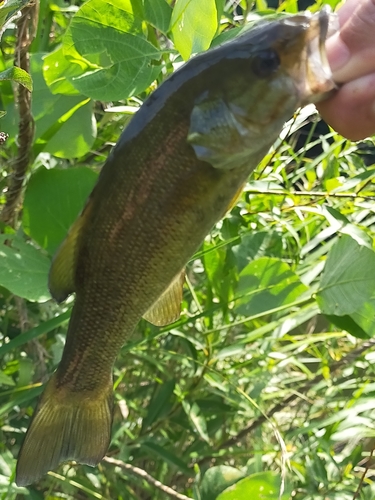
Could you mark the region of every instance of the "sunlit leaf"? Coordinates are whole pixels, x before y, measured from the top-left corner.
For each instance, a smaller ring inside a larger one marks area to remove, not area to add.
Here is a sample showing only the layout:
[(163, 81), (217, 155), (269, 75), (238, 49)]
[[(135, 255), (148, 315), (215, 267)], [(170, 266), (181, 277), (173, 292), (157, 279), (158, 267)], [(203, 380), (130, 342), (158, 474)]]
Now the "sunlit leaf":
[(375, 253), (366, 246), (360, 246), (351, 236), (343, 235), (330, 251), (320, 284), (320, 289), (317, 295), (317, 300), (322, 312), (326, 314), (338, 315), (339, 316), (356, 312), (367, 302), (375, 296)]
[(71, 76), (70, 81), (78, 91), (91, 98), (108, 101), (122, 99), (141, 92), (147, 88), (157, 76), (161, 69), (160, 65), (154, 64), (155, 60), (160, 59), (160, 53), (157, 48), (145, 39), (142, 28), (142, 16), (137, 3), (129, 0), (114, 0), (110, 1), (96, 0), (90, 0), (83, 4), (74, 17), (64, 37), (63, 54), (77, 63), (77, 54), (91, 66), (89, 70), (84, 72), (79, 76)]
[(229, 466), (223, 465), (211, 467), (207, 470), (204, 475), (201, 483), (199, 489), (202, 499), (209, 500), (216, 500), (219, 494), (232, 485), (244, 477), (244, 473), (239, 470)]
[(66, 235), (70, 227), (80, 212), (97, 179), (97, 174), (90, 169), (85, 167), (49, 170), (41, 168), (32, 176), (28, 185), (25, 196), (23, 215), (23, 224), (24, 230), (28, 234), (52, 255)]
[(1, 72), (0, 73), (0, 81), (7, 80), (11, 80), (24, 86), (31, 92), (33, 88), (33, 85), (31, 77), (27, 72), (20, 68), (15, 66), (13, 66)]
[(173, 36), (174, 44), (185, 60), (189, 58), (191, 54), (207, 50), (217, 30), (217, 13), (215, 0), (206, 0), (203, 2), (200, 0), (177, 0), (172, 15), (170, 28)]
[(42, 302), (50, 299), (50, 296), (47, 285), (47, 278), (50, 265), (50, 261), (47, 256), (35, 247), (19, 238), (14, 238), (9, 235), (2, 234), (0, 238), (0, 284), (16, 295), (32, 301), (37, 301)]
[(240, 273), (238, 286), (236, 292), (237, 299), (235, 309), (240, 313), (248, 316), (269, 310), (291, 303), (297, 299), (309, 289), (302, 284), (298, 277), (290, 268), (287, 264), (273, 258), (262, 257), (249, 263)]
[(261, 472), (247, 477), (238, 481), (234, 485), (229, 487), (218, 496), (216, 500), (249, 500), (251, 497), (251, 500), (289, 500), (289, 492), (285, 492), (281, 495), (281, 479), (279, 474), (272, 472)]

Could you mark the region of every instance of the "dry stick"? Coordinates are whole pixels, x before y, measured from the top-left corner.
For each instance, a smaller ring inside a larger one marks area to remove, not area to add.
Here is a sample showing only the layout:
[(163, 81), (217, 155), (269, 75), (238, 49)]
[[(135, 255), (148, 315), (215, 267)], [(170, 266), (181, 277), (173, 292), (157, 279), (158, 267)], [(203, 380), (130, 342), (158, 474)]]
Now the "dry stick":
[(270, 189), (271, 190), (250, 189), (246, 189), (245, 192), (247, 194), (267, 194), (271, 195), (294, 196), (322, 197), (325, 198), (349, 198), (354, 199), (358, 198), (373, 201), (375, 200), (375, 196), (368, 196), (362, 195), (355, 193), (332, 193), (328, 192), (312, 191), (289, 191)]
[(181, 500), (192, 500), (191, 498), (177, 492), (173, 489), (163, 484), (151, 476), (144, 470), (121, 461), (107, 456), (102, 460), (108, 463), (118, 466), (123, 469), (145, 480), (150, 484), (157, 488), (170, 497), (174, 499)]
[[(276, 413), (282, 410), (287, 405), (298, 399), (300, 393), (307, 393), (310, 389), (324, 378), (322, 374), (319, 374), (298, 389), (298, 394), (294, 393), (292, 394), (269, 410), (266, 415), (261, 415), (248, 426), (243, 429), (235, 436), (227, 440), (215, 448), (218, 450), (230, 447), (240, 443), (241, 440), (248, 434), (264, 423)], [(375, 340), (368, 340), (342, 358), (341, 360), (334, 362), (331, 366), (331, 371), (334, 372), (341, 368), (344, 365), (355, 359), (367, 350), (375, 345)], [(207, 456), (197, 462), (200, 466), (215, 457)]]
[[(21, 201), (24, 182), (27, 169), (29, 165), (31, 148), (34, 134), (34, 121), (31, 112), (31, 92), (21, 85), (18, 85), (18, 96), (17, 100), (20, 118), (18, 134), (18, 155), (14, 162), (12, 175), (10, 175), (8, 189), (6, 195), (6, 201), (0, 216), (3, 222), (14, 227), (16, 223), (17, 211)], [(17, 23), (17, 45), (15, 55), (15, 64), (25, 71), (29, 73), (30, 67), (28, 51), (35, 31), (36, 7), (35, 3), (24, 8), (21, 16)]]
[[(370, 467), (366, 466), (361, 476), (360, 481), (358, 485), (357, 489), (353, 498), (353, 500), (355, 500), (360, 497), (359, 496), (359, 495), (362, 489), (363, 484), (368, 470), (370, 469), (368, 468)], [(374, 454), (375, 449), (372, 449), (370, 454), (368, 462), (370, 462)]]

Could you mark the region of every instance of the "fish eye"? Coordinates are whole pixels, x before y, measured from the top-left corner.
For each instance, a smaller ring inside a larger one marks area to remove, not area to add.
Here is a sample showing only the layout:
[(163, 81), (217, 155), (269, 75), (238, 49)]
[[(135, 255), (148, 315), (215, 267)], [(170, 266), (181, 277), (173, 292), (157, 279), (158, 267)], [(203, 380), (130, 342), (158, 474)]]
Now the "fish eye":
[(259, 52), (254, 58), (252, 64), (252, 68), (254, 72), (257, 76), (261, 78), (265, 78), (269, 76), (273, 73), (279, 68), (280, 64), (280, 59), (278, 53), (274, 50), (269, 49)]

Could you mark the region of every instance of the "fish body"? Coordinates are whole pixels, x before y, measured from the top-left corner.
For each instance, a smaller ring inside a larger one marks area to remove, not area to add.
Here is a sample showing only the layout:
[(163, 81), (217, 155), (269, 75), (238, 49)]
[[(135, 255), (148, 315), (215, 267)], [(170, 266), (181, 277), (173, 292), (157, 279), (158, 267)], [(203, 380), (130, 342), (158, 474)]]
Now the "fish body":
[(62, 359), (40, 399), (18, 458), (16, 481), (18, 485), (28, 485), (65, 460), (72, 459), (94, 466), (102, 459), (109, 445), (112, 416), (112, 370), (116, 355), (143, 316), (158, 325), (173, 322), (179, 315), (184, 265), (198, 248), (211, 228), (225, 213), (251, 173), (276, 139), (284, 123), (299, 106), (318, 100), (334, 87), (329, 71), (320, 58), (313, 68), (309, 53), (311, 39), (318, 38), (324, 41), (328, 15), (324, 12), (312, 17), (304, 14), (262, 24), (224, 45), (195, 57), (177, 71), (149, 97), (126, 128), (104, 166), (82, 213), (73, 226), (54, 259), (50, 274), (50, 289), (53, 297), (62, 302), (73, 291), (76, 295)]

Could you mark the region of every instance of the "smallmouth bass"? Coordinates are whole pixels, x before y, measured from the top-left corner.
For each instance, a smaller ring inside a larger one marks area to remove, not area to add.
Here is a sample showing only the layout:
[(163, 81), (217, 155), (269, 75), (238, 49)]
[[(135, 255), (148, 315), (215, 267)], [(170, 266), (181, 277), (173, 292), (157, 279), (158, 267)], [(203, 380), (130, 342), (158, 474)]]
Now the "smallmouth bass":
[(50, 271), (49, 284), (52, 296), (60, 302), (75, 291), (76, 296), (61, 362), (49, 381), (39, 401), (18, 458), (16, 481), (19, 486), (30, 484), (68, 459), (94, 466), (104, 457), (110, 442), (113, 400), (112, 389), (112, 368), (117, 354), (142, 317), (158, 325), (170, 324), (179, 317), (185, 264), (198, 248), (214, 224), (224, 215), (254, 169), (275, 141), (285, 121), (290, 118), (298, 107), (320, 100), (335, 87), (325, 57), (324, 46), (329, 20), (329, 11), (323, 10), (315, 15), (301, 14), (259, 24), (228, 43), (194, 57), (166, 80), (145, 102), (124, 131), (104, 166), (84, 209), (70, 230), (54, 259)]

